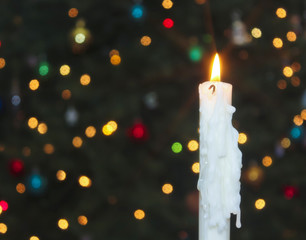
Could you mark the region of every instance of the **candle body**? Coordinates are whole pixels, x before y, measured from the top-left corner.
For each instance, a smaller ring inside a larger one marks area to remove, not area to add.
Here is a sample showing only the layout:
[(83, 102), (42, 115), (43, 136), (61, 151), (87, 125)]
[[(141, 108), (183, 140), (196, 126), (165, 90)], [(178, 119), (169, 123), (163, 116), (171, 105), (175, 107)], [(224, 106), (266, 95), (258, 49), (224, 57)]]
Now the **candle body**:
[(232, 85), (220, 82), (205, 82), (199, 86), (200, 100), (200, 174), (198, 184), (198, 190), (200, 191), (199, 212), (199, 240), (230, 240), (230, 217), (232, 213), (237, 215), (236, 225), (240, 228), (240, 188), (241, 160), (242, 156), (238, 146), (238, 133), (233, 127), (231, 122), (233, 113), (235, 112), (235, 108), (231, 106), (232, 90)]

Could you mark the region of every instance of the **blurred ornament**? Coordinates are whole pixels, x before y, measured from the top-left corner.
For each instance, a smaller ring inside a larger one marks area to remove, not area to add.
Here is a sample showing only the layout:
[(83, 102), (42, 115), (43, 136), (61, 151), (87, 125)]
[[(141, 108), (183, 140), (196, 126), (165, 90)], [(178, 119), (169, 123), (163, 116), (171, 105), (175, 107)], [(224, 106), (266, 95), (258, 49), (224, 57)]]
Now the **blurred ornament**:
[(233, 44), (238, 46), (242, 46), (246, 45), (251, 42), (252, 38), (251, 37), (248, 33), (245, 25), (241, 20), (240, 15), (238, 12), (234, 12), (232, 16), (233, 21), (232, 24), (232, 32), (231, 36)]
[(142, 123), (141, 122), (137, 122), (139, 123), (135, 123), (129, 130), (128, 128), (128, 135), (132, 140), (141, 141), (145, 141), (147, 140), (149, 136), (147, 127)]
[(24, 172), (24, 164), (22, 160), (17, 158), (15, 158), (10, 160), (9, 165), (10, 172), (13, 176), (18, 177), (22, 176)]
[(194, 62), (198, 62), (202, 59), (203, 53), (203, 49), (199, 46), (194, 46), (190, 48), (189, 51), (189, 58), (192, 59), (190, 60)]
[(134, 19), (141, 19), (144, 15), (144, 7), (142, 5), (138, 4), (137, 4), (133, 6), (131, 10), (131, 14)]
[(185, 199), (185, 203), (187, 207), (191, 212), (195, 214), (198, 213), (199, 207), (199, 195), (198, 191), (193, 191), (195, 192), (192, 192), (188, 194), (187, 195)]
[(89, 46), (92, 40), (91, 32), (84, 26), (86, 25), (84, 20), (78, 20), (75, 27), (70, 34), (70, 36), (72, 44), (72, 49), (73, 53), (78, 54), (83, 53)]
[(38, 195), (42, 194), (45, 190), (47, 183), (46, 179), (40, 174), (39, 173), (35, 171), (28, 177), (27, 182), (27, 189), (33, 194)]
[(156, 93), (157, 92), (151, 92), (147, 93), (144, 97), (144, 99), (143, 99), (146, 106), (148, 108), (152, 110), (157, 108), (158, 106), (158, 97)]
[(285, 198), (289, 200), (298, 195), (299, 195), (299, 190), (298, 188), (294, 186), (287, 185), (283, 187), (283, 191)]
[(261, 167), (258, 166), (256, 162), (253, 162), (251, 166), (246, 169), (242, 174), (242, 179), (249, 184), (255, 186), (257, 186), (261, 184), (264, 178), (264, 173)]
[(69, 107), (66, 112), (65, 115), (65, 119), (67, 123), (69, 126), (73, 126), (77, 123), (79, 116), (79, 115), (75, 108), (73, 107)]

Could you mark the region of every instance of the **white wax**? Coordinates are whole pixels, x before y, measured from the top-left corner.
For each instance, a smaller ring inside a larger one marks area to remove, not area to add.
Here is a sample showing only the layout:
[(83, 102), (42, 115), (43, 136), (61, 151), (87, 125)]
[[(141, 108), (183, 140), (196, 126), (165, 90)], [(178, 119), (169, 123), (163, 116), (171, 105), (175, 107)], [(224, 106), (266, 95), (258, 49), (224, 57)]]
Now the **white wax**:
[(237, 228), (241, 226), (240, 219), (240, 179), (242, 163), (242, 155), (238, 147), (238, 131), (232, 127), (232, 115), (235, 111), (235, 107), (231, 106), (232, 88), (231, 84), (220, 82), (205, 82), (199, 86), (200, 100), (200, 174), (198, 184), (198, 189), (200, 193), (199, 232), (199, 240), (230, 240), (230, 217), (232, 213), (237, 215), (236, 224)]

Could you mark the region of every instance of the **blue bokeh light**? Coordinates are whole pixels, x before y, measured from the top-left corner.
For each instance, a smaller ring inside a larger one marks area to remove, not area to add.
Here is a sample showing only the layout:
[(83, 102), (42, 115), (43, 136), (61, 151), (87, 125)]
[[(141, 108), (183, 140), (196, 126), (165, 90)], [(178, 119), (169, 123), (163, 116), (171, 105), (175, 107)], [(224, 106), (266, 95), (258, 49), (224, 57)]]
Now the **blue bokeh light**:
[(142, 6), (140, 5), (135, 5), (134, 7), (133, 5), (132, 12), (131, 10), (132, 15), (135, 19), (139, 19), (142, 18), (144, 14), (144, 10)]
[(294, 129), (293, 127), (290, 133), (290, 134), (293, 139), (297, 139), (301, 137), (302, 133), (302, 129), (299, 127), (294, 127)]

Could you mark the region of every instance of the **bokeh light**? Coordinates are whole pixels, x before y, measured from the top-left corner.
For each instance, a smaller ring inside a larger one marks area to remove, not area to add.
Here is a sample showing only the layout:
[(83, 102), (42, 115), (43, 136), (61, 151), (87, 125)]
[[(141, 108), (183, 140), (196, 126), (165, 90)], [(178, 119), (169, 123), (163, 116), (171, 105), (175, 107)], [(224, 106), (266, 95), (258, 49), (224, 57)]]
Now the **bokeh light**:
[(295, 33), (293, 31), (289, 31), (286, 36), (288, 40), (288, 41), (292, 42), (296, 41), (297, 37)]
[(239, 133), (238, 139), (238, 143), (241, 144), (245, 144), (247, 141), (247, 135), (244, 133)]
[(64, 181), (66, 178), (66, 172), (63, 170), (58, 170), (56, 174), (56, 178), (60, 181)]
[(33, 117), (29, 118), (28, 122), (28, 126), (32, 129), (34, 129), (38, 126), (38, 122), (37, 118)]
[(80, 176), (79, 178), (79, 182), (80, 186), (87, 188), (89, 188), (92, 184), (92, 182), (90, 178), (86, 176), (82, 175), (84, 176)]
[(4, 68), (6, 64), (6, 62), (4, 58), (0, 58), (0, 69)]
[(85, 42), (86, 38), (85, 34), (83, 33), (77, 33), (74, 38), (75, 42), (79, 44), (81, 44)]
[(173, 2), (170, 0), (163, 0), (162, 5), (165, 9), (171, 9), (173, 5)]
[(118, 55), (113, 55), (110, 59), (111, 64), (115, 66), (119, 65), (121, 62), (121, 57)]
[(276, 13), (277, 17), (281, 18), (285, 18), (287, 15), (287, 13), (285, 9), (283, 8), (278, 8), (276, 11)]
[(107, 136), (112, 135), (117, 129), (117, 124), (116, 122), (112, 120), (113, 121), (110, 121), (102, 127), (102, 133)]
[(70, 96), (72, 95), (70, 90), (68, 89), (66, 89), (62, 91), (62, 97), (64, 100), (68, 100), (72, 97)]
[(163, 26), (166, 28), (172, 28), (174, 25), (174, 21), (172, 20), (173, 19), (167, 18), (163, 21)]
[(290, 132), (290, 134), (293, 139), (297, 139), (301, 137), (302, 133), (302, 131), (300, 127), (293, 127)]
[(42, 122), (42, 123), (39, 124), (37, 128), (38, 132), (41, 134), (46, 134), (48, 129), (48, 128), (46, 124)]
[(96, 134), (96, 128), (92, 126), (88, 126), (85, 131), (85, 135), (89, 138), (91, 138), (95, 136)]
[(259, 210), (262, 210), (265, 206), (266, 204), (264, 199), (257, 199), (255, 202), (255, 208)]
[(39, 67), (39, 74), (42, 76), (46, 76), (48, 74), (49, 70), (49, 64), (46, 62), (42, 62)]
[(26, 187), (25, 186), (23, 183), (18, 183), (16, 186), (16, 191), (21, 194), (22, 194), (26, 191)]
[(36, 236), (31, 236), (29, 240), (41, 240)]
[(78, 222), (79, 224), (84, 226), (87, 225), (88, 221), (87, 217), (82, 215), (83, 216), (79, 216), (78, 218)]
[(33, 91), (37, 90), (39, 88), (39, 84), (40, 85), (38, 80), (36, 79), (34, 79), (30, 81), (29, 84), (29, 88)]
[(269, 156), (265, 156), (264, 158), (263, 156), (262, 162), (263, 166), (268, 167), (270, 167), (272, 165), (272, 161), (273, 162), (271, 157)]
[(291, 66), (291, 68), (292, 68), (294, 72), (299, 72), (301, 69), (301, 64), (298, 62), (293, 62)]
[(143, 210), (139, 209), (134, 212), (134, 217), (139, 220), (140, 220), (144, 219), (145, 215), (145, 212)]
[(262, 33), (260, 29), (258, 28), (253, 28), (251, 31), (252, 36), (255, 38), (260, 38), (262, 35)]
[(293, 75), (293, 71), (291, 67), (289, 66), (287, 66), (283, 68), (283, 75), (287, 77), (291, 77)]
[(187, 146), (190, 151), (197, 151), (199, 147), (199, 145), (198, 141), (194, 140), (191, 140), (189, 141)]
[(91, 77), (87, 74), (83, 74), (80, 79), (80, 81), (81, 85), (85, 86), (90, 84), (91, 80)]
[(282, 39), (278, 38), (274, 38), (272, 44), (273, 42), (273, 46), (276, 48), (282, 48), (283, 47), (283, 43)]
[(194, 162), (196, 163), (193, 163), (192, 167), (192, 171), (197, 174), (200, 172), (200, 166), (199, 162)]
[(66, 76), (67, 75), (70, 73), (70, 67), (67, 65), (62, 65), (60, 68), (60, 73), (62, 76)]
[(117, 49), (113, 49), (109, 52), (109, 56), (110, 58), (114, 55), (118, 55), (119, 56), (120, 55), (118, 50)]
[(301, 112), (301, 116), (303, 120), (306, 120), (306, 109), (303, 109)]
[(73, 138), (72, 143), (74, 147), (79, 148), (82, 146), (83, 142), (83, 140), (78, 136), (77, 136)]
[(280, 143), (282, 147), (286, 149), (290, 147), (291, 143), (290, 139), (288, 138), (283, 138)]
[(295, 115), (293, 119), (294, 124), (297, 126), (301, 126), (302, 125), (304, 120), (303, 119), (300, 115)]
[(148, 36), (143, 36), (140, 40), (141, 45), (145, 46), (149, 46), (151, 43), (151, 38)]
[(74, 18), (78, 16), (78, 9), (76, 8), (71, 8), (70, 10), (69, 8), (68, 15), (69, 17)]
[(1, 215), (3, 211), (1, 205), (0, 208), (0, 215)]
[(284, 80), (282, 79), (277, 82), (277, 87), (282, 90), (286, 89), (287, 85), (287, 82)]
[(112, 120), (108, 122), (107, 125), (111, 126), (113, 132), (116, 131), (118, 126), (116, 122)]
[(201, 47), (197, 46), (192, 46), (194, 47), (190, 48), (189, 53), (189, 59), (190, 57), (191, 61), (196, 62), (200, 61), (202, 59), (203, 53), (203, 49)]
[(5, 234), (7, 232), (7, 228), (6, 224), (2, 223), (0, 223), (0, 232), (1, 234)]
[(0, 201), (0, 206), (1, 206), (3, 211), (7, 211), (9, 206), (7, 202), (3, 200)]
[(69, 225), (68, 221), (65, 219), (60, 219), (58, 222), (58, 227), (63, 230), (64, 230), (68, 229)]
[(180, 153), (182, 150), (182, 144), (178, 142), (174, 142), (171, 147), (172, 151), (175, 153)]
[(171, 194), (173, 191), (173, 186), (171, 184), (167, 183), (163, 185), (162, 188), (163, 193), (167, 194)]
[(294, 75), (291, 79), (291, 82), (292, 86), (296, 87), (300, 86), (301, 81), (299, 77), (295, 76)]
[(54, 146), (53, 145), (48, 143), (49, 144), (45, 144), (44, 146), (44, 149), (43, 149), (46, 154), (53, 154), (55, 149), (54, 150)]
[(133, 7), (131, 12), (132, 16), (136, 19), (139, 19), (143, 17), (144, 13), (144, 10), (142, 6), (140, 5), (136, 5), (134, 6)]

